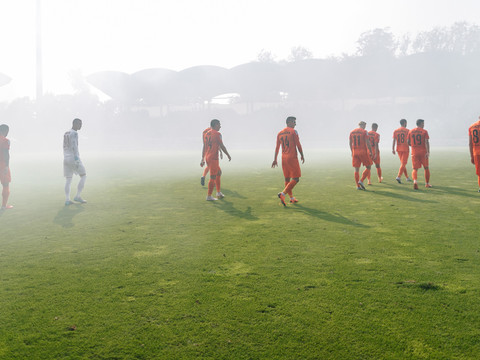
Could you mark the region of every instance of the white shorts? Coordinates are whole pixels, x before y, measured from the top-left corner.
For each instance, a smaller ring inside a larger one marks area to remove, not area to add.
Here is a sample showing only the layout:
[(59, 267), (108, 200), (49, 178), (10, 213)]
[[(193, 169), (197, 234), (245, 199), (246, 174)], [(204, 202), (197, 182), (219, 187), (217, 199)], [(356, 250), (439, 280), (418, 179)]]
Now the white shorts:
[(73, 158), (65, 158), (64, 161), (63, 165), (64, 169), (64, 176), (67, 177), (73, 177), (73, 174), (77, 174), (81, 176), (85, 175), (86, 171), (84, 166), (80, 159), (75, 161)]

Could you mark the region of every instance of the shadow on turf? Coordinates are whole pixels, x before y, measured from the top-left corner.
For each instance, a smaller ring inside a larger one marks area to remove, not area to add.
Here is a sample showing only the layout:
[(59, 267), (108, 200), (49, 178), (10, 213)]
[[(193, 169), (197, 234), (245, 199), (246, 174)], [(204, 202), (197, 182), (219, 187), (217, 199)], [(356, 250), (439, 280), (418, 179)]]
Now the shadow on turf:
[(361, 224), (354, 221), (348, 219), (340, 215), (336, 215), (316, 209), (306, 207), (297, 203), (293, 206), (289, 206), (288, 209), (292, 209), (295, 211), (299, 211), (311, 216), (327, 221), (348, 225), (359, 227), (369, 228), (368, 225)]
[(256, 220), (260, 219), (256, 216), (252, 214), (252, 209), (249, 205), (248, 208), (244, 211), (242, 211), (234, 207), (233, 204), (224, 198), (224, 199), (219, 200), (214, 202), (215, 206), (230, 215), (248, 220)]
[[(410, 201), (414, 202), (431, 203), (437, 203), (437, 201), (418, 198), (401, 194), (386, 191), (378, 190), (372, 190), (374, 189), (370, 190), (371, 193), (396, 199)], [(415, 192), (420, 192), (423, 190), (413, 190), (413, 189), (410, 191)]]
[(61, 208), (55, 217), (53, 221), (56, 224), (60, 225), (65, 228), (70, 228), (76, 226), (73, 222), (73, 218), (78, 214), (84, 211), (84, 206), (80, 204), (72, 204), (74, 205), (65, 206)]
[(242, 195), (235, 191), (233, 191), (226, 189), (222, 189), (222, 191), (226, 196), (234, 198), (246, 199), (246, 197)]

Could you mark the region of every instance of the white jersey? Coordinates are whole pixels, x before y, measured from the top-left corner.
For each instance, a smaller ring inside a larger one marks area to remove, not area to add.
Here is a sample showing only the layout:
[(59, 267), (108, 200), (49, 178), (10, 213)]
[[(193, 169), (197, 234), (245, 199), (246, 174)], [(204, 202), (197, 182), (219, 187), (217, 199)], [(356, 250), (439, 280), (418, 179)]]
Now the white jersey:
[(78, 141), (78, 134), (76, 130), (72, 129), (64, 133), (63, 147), (64, 153), (64, 158), (73, 158), (76, 160), (80, 159), (79, 158)]

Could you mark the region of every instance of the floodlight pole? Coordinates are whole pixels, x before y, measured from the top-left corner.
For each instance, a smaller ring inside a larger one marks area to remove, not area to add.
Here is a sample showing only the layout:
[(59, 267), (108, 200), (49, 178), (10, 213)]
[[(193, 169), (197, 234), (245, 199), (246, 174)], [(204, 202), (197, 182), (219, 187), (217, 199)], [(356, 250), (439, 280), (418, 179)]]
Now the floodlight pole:
[(41, 0), (36, 0), (36, 98), (37, 102), (41, 100), (43, 96), (43, 78), (42, 53), (42, 49), (41, 14)]

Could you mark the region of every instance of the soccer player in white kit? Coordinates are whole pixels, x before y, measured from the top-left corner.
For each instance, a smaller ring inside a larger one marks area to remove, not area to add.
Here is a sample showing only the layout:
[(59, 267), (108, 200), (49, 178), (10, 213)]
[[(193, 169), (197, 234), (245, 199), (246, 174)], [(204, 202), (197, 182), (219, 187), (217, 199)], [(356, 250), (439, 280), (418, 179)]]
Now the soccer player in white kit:
[(64, 154), (64, 175), (66, 179), (65, 188), (65, 205), (67, 206), (74, 203), (70, 200), (70, 191), (73, 174), (78, 174), (80, 178), (77, 189), (77, 193), (73, 200), (80, 203), (87, 203), (81, 196), (86, 180), (86, 170), (79, 157), (78, 142), (78, 135), (77, 131), (81, 129), (82, 125), (82, 119), (75, 118), (72, 125), (72, 129), (68, 131), (64, 134), (63, 146)]

